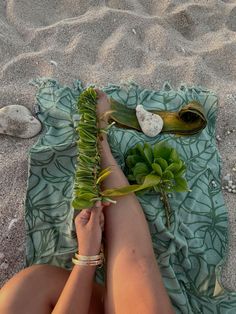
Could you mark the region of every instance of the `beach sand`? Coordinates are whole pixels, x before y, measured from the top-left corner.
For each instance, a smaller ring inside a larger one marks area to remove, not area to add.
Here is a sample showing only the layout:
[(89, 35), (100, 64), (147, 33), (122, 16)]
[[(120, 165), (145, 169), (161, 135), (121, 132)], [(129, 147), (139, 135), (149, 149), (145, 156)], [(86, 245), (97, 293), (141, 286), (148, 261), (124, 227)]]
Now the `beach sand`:
[[(97, 0), (93, 1), (79, 0), (56, 0), (52, 1), (21, 0), (2, 0), (0, 4), (0, 107), (16, 104), (25, 106), (32, 110), (35, 100), (35, 88), (27, 83), (38, 76), (45, 76), (57, 79), (60, 83), (71, 85), (74, 80), (80, 79), (87, 84), (94, 83), (101, 87), (109, 83), (119, 84), (123, 81), (132, 80), (144, 87), (152, 89), (160, 89), (166, 80), (176, 89), (183, 81), (189, 85), (199, 85), (215, 91), (219, 97), (219, 105), (217, 134), (220, 138), (218, 145), (223, 161), (223, 176), (231, 172), (236, 183), (236, 172), (231, 171), (236, 164), (236, 1), (190, 1), (168, 0), (164, 1), (144, 0)], [(0, 286), (14, 274), (23, 268), (25, 235), (24, 226), (24, 202), (27, 183), (27, 166), (28, 150), (37, 138), (27, 140), (0, 135)], [(236, 274), (235, 270), (236, 258), (236, 194), (223, 191), (229, 212), (230, 232), (229, 255), (223, 271), (222, 278), (225, 287), (236, 290)]]

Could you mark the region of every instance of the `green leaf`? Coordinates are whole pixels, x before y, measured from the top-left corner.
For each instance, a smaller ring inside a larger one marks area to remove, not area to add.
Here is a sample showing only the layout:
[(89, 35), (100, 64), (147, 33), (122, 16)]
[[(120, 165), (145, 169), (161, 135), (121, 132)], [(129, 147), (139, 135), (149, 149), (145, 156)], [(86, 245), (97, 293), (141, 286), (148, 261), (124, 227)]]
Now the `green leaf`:
[(181, 168), (182, 167), (180, 162), (176, 163), (178, 162), (174, 162), (172, 163), (165, 169), (168, 170), (174, 173), (177, 173)]
[(95, 195), (97, 194), (86, 192), (88, 193), (82, 193), (81, 192), (80, 197), (85, 200), (90, 200), (98, 195)]
[(90, 133), (85, 129), (83, 129), (85, 128), (81, 126), (81, 128), (79, 125), (78, 130), (79, 128), (79, 134), (80, 138), (83, 138), (90, 142), (91, 141), (95, 143), (96, 141), (96, 136), (94, 134)]
[(99, 172), (99, 176), (101, 176), (106, 173), (108, 172), (106, 171), (111, 171), (112, 167), (110, 166), (105, 168)]
[(187, 166), (183, 165), (180, 170), (176, 173), (176, 177), (181, 177), (186, 171), (186, 167)]
[(96, 157), (89, 157), (81, 153), (79, 157), (80, 161), (84, 162), (84, 163), (89, 165), (87, 166), (94, 165), (95, 161), (96, 161), (95, 158)]
[(86, 200), (81, 198), (75, 198), (72, 202), (72, 206), (76, 209), (80, 209), (89, 208), (93, 206), (93, 201)]
[(162, 178), (170, 180), (174, 178), (174, 174), (170, 171), (169, 170), (165, 170), (163, 173)]
[(77, 196), (81, 196), (82, 194), (89, 193), (93, 194), (93, 198), (94, 196), (94, 192), (95, 190), (93, 186), (86, 184), (85, 183), (85, 187), (82, 188), (80, 187), (81, 183), (82, 182), (78, 183), (79, 184), (75, 186), (75, 195)]
[(127, 151), (127, 155), (135, 155), (139, 154), (139, 150), (137, 148), (137, 144), (136, 146), (131, 148)]
[(156, 158), (155, 159), (155, 163), (157, 163), (161, 166), (162, 170), (162, 171), (166, 171), (165, 170), (168, 166), (168, 164), (166, 160), (160, 157)]
[(150, 144), (149, 143), (145, 143), (144, 146), (144, 147), (143, 151), (146, 158), (146, 159), (150, 165), (153, 163), (153, 157), (152, 148)]
[(78, 168), (77, 172), (76, 170), (76, 175), (81, 177), (85, 176), (89, 176), (93, 177), (93, 174), (89, 171), (83, 170)]
[(90, 175), (92, 176), (77, 176), (75, 182), (77, 182), (79, 184), (81, 182), (86, 182), (86, 184), (90, 184), (90, 185), (94, 184), (94, 176)]
[(148, 166), (144, 163), (140, 162), (138, 163), (137, 163), (133, 169), (133, 173), (135, 177), (139, 174), (145, 175), (149, 173), (149, 171)]
[(188, 185), (186, 179), (180, 177), (176, 177), (175, 180), (176, 185), (173, 187), (174, 191), (179, 192), (184, 192), (189, 190)]
[(96, 115), (89, 113), (84, 113), (83, 116), (84, 120), (88, 121), (92, 121), (95, 122), (96, 120)]
[(155, 174), (150, 174), (146, 176), (143, 183), (143, 186), (148, 187), (150, 186), (151, 187), (159, 184), (161, 179), (160, 176), (154, 175)]
[(127, 176), (128, 180), (133, 181), (135, 181), (136, 180), (134, 176), (135, 175), (130, 174)]
[(140, 143), (139, 142), (136, 146), (136, 150), (138, 155), (139, 155), (145, 160), (147, 160), (146, 157), (144, 153), (144, 148), (142, 144)]
[(143, 160), (143, 158), (141, 156), (137, 155), (129, 155), (126, 159), (126, 163), (129, 168), (133, 168), (138, 162), (142, 162)]
[(162, 176), (162, 169), (160, 165), (155, 163), (152, 164), (152, 169), (160, 176)]
[(160, 177), (150, 174), (146, 176), (144, 181), (142, 185), (132, 185), (121, 187), (120, 188), (108, 189), (102, 192), (101, 193), (102, 196), (121, 196), (134, 192), (142, 190), (147, 188), (152, 187), (156, 185), (160, 182)]
[(179, 156), (176, 150), (177, 149), (172, 148), (171, 155), (170, 153), (170, 158), (169, 159), (173, 162), (179, 162), (180, 160)]
[(154, 145), (153, 152), (154, 158), (156, 158), (160, 157), (166, 160), (168, 160), (172, 149), (164, 142), (159, 142)]
[(142, 184), (144, 180), (145, 176), (145, 174), (138, 174), (135, 179), (137, 180), (135, 181), (139, 184)]
[(96, 184), (98, 184), (105, 180), (111, 173), (113, 171), (109, 170), (107, 169), (109, 168), (104, 169), (107, 170), (100, 175), (99, 176), (96, 182)]

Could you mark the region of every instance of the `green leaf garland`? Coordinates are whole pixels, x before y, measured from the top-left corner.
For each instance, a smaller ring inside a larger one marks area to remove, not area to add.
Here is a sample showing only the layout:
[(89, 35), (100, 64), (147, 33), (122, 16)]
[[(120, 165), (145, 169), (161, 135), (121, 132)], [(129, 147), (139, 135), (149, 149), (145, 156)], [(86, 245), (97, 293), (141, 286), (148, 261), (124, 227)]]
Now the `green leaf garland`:
[(111, 172), (109, 167), (101, 171), (100, 166), (100, 154), (98, 144), (98, 138), (101, 131), (98, 126), (98, 121), (96, 113), (97, 95), (96, 91), (91, 86), (81, 94), (78, 100), (77, 105), (78, 111), (80, 118), (78, 127), (76, 129), (79, 138), (77, 142), (78, 152), (77, 165), (74, 188), (74, 197), (72, 203), (73, 209), (79, 210), (92, 207), (97, 200), (111, 200), (104, 197), (103, 198), (100, 192), (100, 184)]

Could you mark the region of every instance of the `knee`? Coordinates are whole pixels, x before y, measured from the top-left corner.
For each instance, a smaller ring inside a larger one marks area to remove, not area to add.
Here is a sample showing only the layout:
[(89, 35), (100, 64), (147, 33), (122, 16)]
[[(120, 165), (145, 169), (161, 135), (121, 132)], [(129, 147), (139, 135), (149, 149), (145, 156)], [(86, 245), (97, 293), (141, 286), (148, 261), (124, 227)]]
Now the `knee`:
[(40, 294), (46, 293), (48, 285), (45, 285), (45, 278), (48, 278), (50, 265), (34, 265), (29, 267), (22, 270), (14, 276), (4, 285), (0, 291), (0, 313), (16, 313), (18, 308), (22, 308), (22, 302), (28, 300), (29, 304), (31, 301), (31, 297), (33, 298), (38, 295), (37, 291), (41, 291)]
[(38, 273), (42, 273), (42, 266), (44, 265), (34, 265), (29, 267), (22, 270), (16, 274), (10, 279), (6, 282), (0, 291), (0, 296), (2, 296), (7, 297), (6, 296), (11, 294), (15, 291), (19, 290), (20, 291), (24, 290), (24, 288), (28, 286), (29, 283), (31, 279), (37, 277), (41, 274)]
[(19, 287), (23, 289), (28, 286), (28, 284), (32, 281), (36, 281), (39, 283), (45, 275), (47, 271), (48, 267), (47, 266), (49, 265), (33, 265), (31, 266), (26, 268), (22, 270), (13, 276), (3, 287), (4, 290), (9, 289), (15, 287)]
[(0, 291), (0, 300), (4, 299), (8, 299), (13, 296), (15, 298), (23, 293), (27, 293), (27, 290), (33, 291), (34, 287), (39, 286), (46, 276), (47, 276), (49, 268), (47, 267), (50, 265), (34, 265), (20, 271), (20, 272), (16, 274), (7, 282), (5, 284)]

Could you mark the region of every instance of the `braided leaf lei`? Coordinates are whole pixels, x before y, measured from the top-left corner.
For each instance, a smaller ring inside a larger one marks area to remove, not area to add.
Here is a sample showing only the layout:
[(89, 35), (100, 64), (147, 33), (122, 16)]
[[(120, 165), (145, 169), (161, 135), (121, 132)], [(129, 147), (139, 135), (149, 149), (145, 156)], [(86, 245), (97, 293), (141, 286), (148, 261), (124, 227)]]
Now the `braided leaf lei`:
[(80, 116), (79, 124), (75, 131), (78, 133), (79, 138), (77, 142), (78, 153), (77, 162), (77, 167), (75, 176), (74, 193), (74, 197), (71, 205), (76, 209), (79, 210), (92, 207), (97, 200), (101, 200), (105, 201), (110, 199), (101, 196), (99, 183), (110, 173), (109, 169), (100, 170), (100, 154), (98, 144), (99, 133), (102, 131), (98, 127), (98, 121), (96, 113), (97, 95), (96, 91), (91, 86), (81, 94), (77, 103), (78, 112)]

